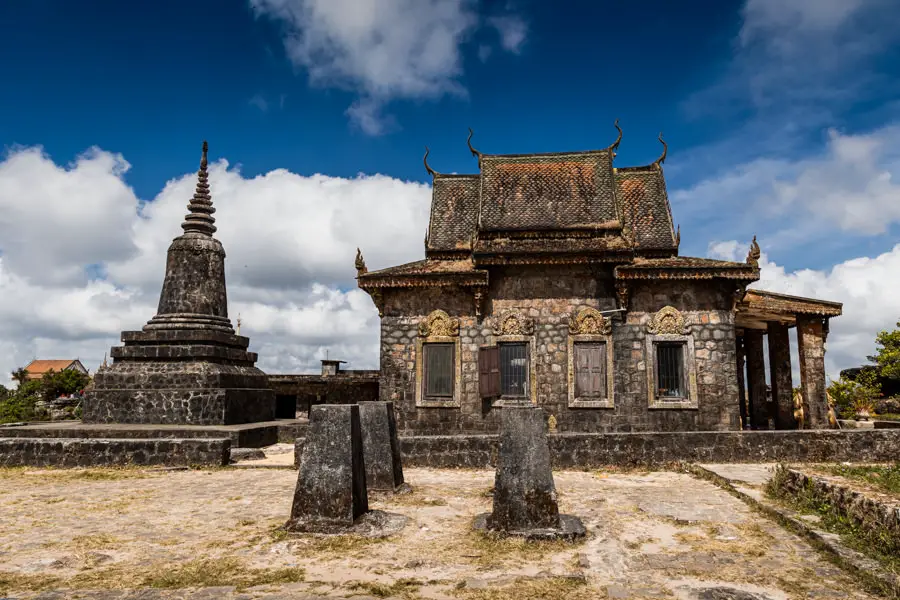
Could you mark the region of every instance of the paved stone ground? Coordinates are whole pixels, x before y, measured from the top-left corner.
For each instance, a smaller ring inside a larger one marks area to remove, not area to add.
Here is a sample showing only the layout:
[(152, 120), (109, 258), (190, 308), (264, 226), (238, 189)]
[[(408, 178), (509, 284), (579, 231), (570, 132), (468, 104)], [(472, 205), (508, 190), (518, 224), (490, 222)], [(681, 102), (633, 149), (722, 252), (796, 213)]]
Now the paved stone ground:
[(561, 512), (581, 516), (590, 535), (579, 545), (491, 541), (471, 532), (473, 516), (490, 510), (493, 471), (410, 469), (404, 471), (414, 493), (395, 497), (370, 495), (370, 507), (408, 515), (410, 522), (400, 535), (382, 542), (352, 538), (286, 537), (275, 530), (288, 518), (297, 472), (279, 469), (228, 468), (219, 470), (154, 472), (131, 470), (64, 471), (9, 469), (0, 472), (0, 597), (58, 599), (66, 598), (223, 599), (354, 597), (512, 599), (646, 598), (772, 600), (811, 598), (867, 598), (843, 572), (824, 560), (803, 541), (752, 512), (744, 503), (705, 481), (674, 472), (555, 472)]

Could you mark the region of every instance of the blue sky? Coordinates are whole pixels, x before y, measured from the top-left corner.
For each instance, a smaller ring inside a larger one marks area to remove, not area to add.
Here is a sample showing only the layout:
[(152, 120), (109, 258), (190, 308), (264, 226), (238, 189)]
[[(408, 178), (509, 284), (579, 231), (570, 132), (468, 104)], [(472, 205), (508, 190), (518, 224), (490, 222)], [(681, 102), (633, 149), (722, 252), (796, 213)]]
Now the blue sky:
[[(307, 258), (319, 248), (367, 247), (371, 267), (420, 258), (428, 189), (402, 182), (430, 183), (421, 162), (424, 145), (431, 146), (431, 166), (442, 172), (472, 172), (478, 167), (464, 146), (468, 127), (475, 128), (474, 146), (487, 153), (581, 150), (608, 146), (615, 137), (614, 119), (625, 129), (617, 165), (648, 164), (661, 153), (656, 136), (662, 130), (669, 146), (666, 174), (676, 222), (682, 226), (682, 254), (742, 258), (754, 233), (771, 263), (771, 287), (826, 297), (843, 289), (834, 268), (862, 258), (885, 265), (900, 237), (898, 116), (900, 112), (900, 25), (889, 0), (606, 1), (539, 2), (535, 0), (161, 0), (151, 4), (104, 1), (32, 0), (0, 3), (0, 143), (6, 151), (0, 166), (0, 201), (15, 207), (0, 218), (0, 251), (7, 270), (32, 286), (106, 282), (152, 300), (162, 275), (146, 262), (147, 278), (132, 282), (123, 263), (148, 250), (133, 217), (168, 213), (163, 206), (196, 167), (200, 140), (209, 139), (212, 157), (232, 179), (242, 227), (274, 217), (302, 229), (307, 207), (331, 211), (321, 223), (347, 225), (314, 247), (292, 239), (255, 256), (249, 241), (225, 243), (253, 289), (257, 301), (263, 288), (310, 296), (314, 283), (346, 296), (353, 289), (352, 270)], [(94, 250), (39, 282), (37, 260), (66, 262), (46, 248), (29, 246), (24, 202), (42, 207), (43, 224), (58, 202), (83, 213)], [(114, 334), (117, 323), (77, 334), (57, 323), (46, 332), (47, 345), (61, 336), (89, 345)], [(133, 237), (112, 239), (101, 227), (113, 212)], [(353, 223), (353, 214), (399, 212), (393, 223)], [(293, 175), (291, 193), (271, 188), (278, 168)], [(295, 354), (305, 366), (324, 342), (316, 337)], [(866, 334), (899, 316), (891, 304), (884, 316), (867, 325)], [(159, 230), (165, 243), (177, 234), (178, 216)], [(18, 357), (44, 347), (24, 342), (7, 352)], [(274, 305), (305, 310), (301, 301), (273, 298)], [(347, 352), (369, 353), (372, 339)], [(272, 198), (267, 210), (253, 199)], [(220, 186), (221, 202), (232, 192)], [(373, 230), (395, 232), (378, 238)]]

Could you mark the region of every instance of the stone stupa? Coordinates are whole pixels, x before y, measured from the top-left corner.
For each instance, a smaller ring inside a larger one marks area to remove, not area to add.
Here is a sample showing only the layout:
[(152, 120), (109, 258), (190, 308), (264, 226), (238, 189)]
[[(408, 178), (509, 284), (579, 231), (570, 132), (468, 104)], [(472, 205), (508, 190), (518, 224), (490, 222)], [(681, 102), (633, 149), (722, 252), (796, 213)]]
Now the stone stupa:
[(121, 339), (125, 346), (112, 347), (113, 365), (97, 371), (92, 389), (83, 400), (83, 423), (169, 424), (192, 425), (226, 425), (271, 421), (275, 419), (275, 398), (264, 373), (255, 366), (258, 354), (247, 351), (250, 338), (236, 335), (228, 317), (224, 264), (225, 254), (222, 244), (212, 236), (216, 230), (207, 172), (208, 145), (204, 141), (196, 191), (188, 206), (189, 212), (182, 225), (184, 234), (174, 239), (168, 250), (166, 271), (157, 313), (140, 331), (123, 331)]

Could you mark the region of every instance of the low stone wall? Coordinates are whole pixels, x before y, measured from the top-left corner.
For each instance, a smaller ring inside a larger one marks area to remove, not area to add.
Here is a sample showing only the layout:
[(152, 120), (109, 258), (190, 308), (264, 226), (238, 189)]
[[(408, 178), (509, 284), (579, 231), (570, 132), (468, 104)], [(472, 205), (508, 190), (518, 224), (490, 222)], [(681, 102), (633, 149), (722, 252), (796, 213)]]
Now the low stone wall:
[[(900, 430), (813, 430), (809, 431), (759, 431), (586, 434), (562, 433), (548, 435), (553, 465), (557, 468), (589, 468), (607, 466), (650, 466), (678, 462), (746, 463), (787, 461), (792, 462), (830, 462), (834, 461), (879, 462), (895, 460), (900, 441)], [(400, 438), (404, 464), (411, 466), (483, 468), (495, 466), (498, 437), (493, 435), (466, 435), (462, 436), (413, 436)]]
[(831, 506), (831, 510), (851, 520), (869, 532), (870, 536), (883, 542), (890, 548), (900, 548), (900, 502), (892, 502), (884, 497), (877, 498), (870, 494), (865, 494), (827, 478), (806, 474), (793, 469), (781, 469), (775, 480), (782, 491), (794, 496), (809, 494)]
[(205, 439), (57, 439), (21, 438), (0, 438), (0, 467), (16, 467), (23, 466), (63, 468), (72, 467), (100, 467), (133, 465), (186, 466), (223, 466), (228, 464), (231, 442), (228, 438)]

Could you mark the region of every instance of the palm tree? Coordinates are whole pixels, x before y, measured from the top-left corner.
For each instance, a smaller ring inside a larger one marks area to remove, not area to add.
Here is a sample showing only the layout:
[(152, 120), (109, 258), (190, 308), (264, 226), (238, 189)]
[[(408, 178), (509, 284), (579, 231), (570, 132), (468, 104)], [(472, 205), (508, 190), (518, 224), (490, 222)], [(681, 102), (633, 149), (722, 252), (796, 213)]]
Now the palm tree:
[(28, 380), (28, 371), (23, 368), (18, 368), (11, 373), (11, 377), (21, 386)]

